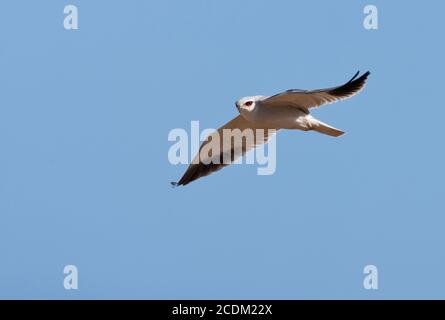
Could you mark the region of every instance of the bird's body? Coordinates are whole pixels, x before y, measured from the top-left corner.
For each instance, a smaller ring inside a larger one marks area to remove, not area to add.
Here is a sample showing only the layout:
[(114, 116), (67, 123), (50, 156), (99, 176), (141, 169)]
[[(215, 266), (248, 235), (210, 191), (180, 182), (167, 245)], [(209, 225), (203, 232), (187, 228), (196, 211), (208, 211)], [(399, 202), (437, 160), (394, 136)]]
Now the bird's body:
[(277, 129), (293, 129), (305, 131), (313, 130), (318, 132), (337, 137), (343, 134), (344, 132), (338, 129), (336, 129), (316, 119), (305, 109), (286, 104), (282, 104), (274, 106), (270, 106), (266, 104), (262, 104), (262, 100), (256, 101), (256, 106), (254, 110), (250, 112), (239, 112), (248, 120), (263, 125), (269, 128)]
[[(343, 85), (336, 87), (311, 91), (294, 89), (272, 96), (253, 96), (241, 98), (235, 103), (240, 114), (215, 132), (201, 145), (200, 150), (183, 176), (178, 183), (172, 185), (185, 185), (203, 176), (207, 175), (228, 165), (257, 145), (267, 143), (268, 138), (278, 129), (293, 129), (306, 131), (313, 130), (334, 137), (341, 136), (344, 132), (314, 118), (310, 113), (310, 109), (348, 98), (356, 94), (363, 88), (370, 73), (367, 72), (358, 78), (358, 72), (351, 80)], [(247, 129), (253, 130), (255, 139), (251, 141), (245, 141), (241, 148), (234, 146), (231, 139), (223, 135), (224, 130), (236, 130), (243, 132)], [(206, 145), (215, 139), (220, 139), (221, 147), (218, 154), (210, 154), (201, 152)], [(226, 154), (230, 155), (231, 162), (220, 161)], [(257, 134), (259, 128), (264, 134)]]
[(302, 110), (289, 105), (279, 105), (274, 108), (260, 103), (269, 97), (262, 97), (257, 100), (253, 97), (245, 97), (250, 101), (254, 101), (255, 107), (252, 111), (240, 110), (240, 113), (246, 120), (267, 126), (268, 128), (283, 129), (295, 129), (306, 130), (308, 120), (307, 118), (308, 114)]

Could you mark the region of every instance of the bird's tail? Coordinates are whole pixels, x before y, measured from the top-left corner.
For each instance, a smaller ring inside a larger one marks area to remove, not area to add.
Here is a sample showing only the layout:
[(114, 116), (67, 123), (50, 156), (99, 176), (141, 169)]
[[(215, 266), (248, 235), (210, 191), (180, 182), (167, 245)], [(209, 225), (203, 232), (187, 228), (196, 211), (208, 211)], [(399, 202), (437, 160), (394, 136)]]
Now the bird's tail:
[(328, 125), (314, 118), (311, 122), (311, 126), (312, 130), (334, 137), (338, 137), (344, 134), (345, 132), (341, 130)]

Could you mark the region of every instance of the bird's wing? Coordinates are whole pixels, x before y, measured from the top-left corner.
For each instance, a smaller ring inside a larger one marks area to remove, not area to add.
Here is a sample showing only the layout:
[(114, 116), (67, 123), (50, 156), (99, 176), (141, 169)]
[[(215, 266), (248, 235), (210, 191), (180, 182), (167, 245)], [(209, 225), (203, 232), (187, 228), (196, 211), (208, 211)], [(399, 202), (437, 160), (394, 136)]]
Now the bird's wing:
[(256, 125), (256, 124), (247, 120), (240, 115), (233, 119), (207, 137), (200, 147), (199, 151), (180, 180), (176, 183), (171, 183), (175, 186), (180, 185), (185, 185), (201, 177), (206, 176), (214, 172), (219, 170), (235, 161), (244, 154), (258, 145), (267, 143), (268, 139), (276, 132), (276, 128), (268, 128)]
[(315, 90), (306, 90), (292, 89), (267, 98), (260, 103), (266, 106), (289, 105), (305, 109), (316, 108), (320, 106), (342, 100), (353, 96), (362, 90), (370, 73), (368, 70), (367, 72), (357, 78), (360, 72), (357, 72), (351, 80), (340, 86), (330, 88)]

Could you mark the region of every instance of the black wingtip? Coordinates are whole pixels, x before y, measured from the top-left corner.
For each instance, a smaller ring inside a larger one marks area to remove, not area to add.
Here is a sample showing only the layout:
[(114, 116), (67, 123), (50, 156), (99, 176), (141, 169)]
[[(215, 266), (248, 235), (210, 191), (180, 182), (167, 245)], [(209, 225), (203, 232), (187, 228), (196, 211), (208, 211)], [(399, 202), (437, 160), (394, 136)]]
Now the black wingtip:
[(365, 82), (370, 74), (370, 71), (368, 71), (363, 74), (357, 79), (355, 79), (359, 82)]
[[(354, 81), (354, 80), (358, 80), (357, 78), (360, 73), (360, 71), (355, 72), (357, 73), (346, 83), (350, 83)], [(370, 75), (370, 71), (367, 71), (358, 78), (360, 79), (365, 79)]]
[(176, 182), (170, 182), (170, 183), (172, 187), (172, 188), (176, 188), (179, 184)]
[(356, 79), (360, 72), (361, 71), (357, 71), (356, 74), (347, 82), (349, 83)]
[(352, 79), (343, 85), (335, 88), (333, 90), (329, 91), (330, 94), (338, 97), (343, 98), (349, 97), (358, 92), (363, 88), (368, 77), (370, 73), (369, 71), (368, 71), (363, 74), (359, 76), (359, 72), (356, 73)]

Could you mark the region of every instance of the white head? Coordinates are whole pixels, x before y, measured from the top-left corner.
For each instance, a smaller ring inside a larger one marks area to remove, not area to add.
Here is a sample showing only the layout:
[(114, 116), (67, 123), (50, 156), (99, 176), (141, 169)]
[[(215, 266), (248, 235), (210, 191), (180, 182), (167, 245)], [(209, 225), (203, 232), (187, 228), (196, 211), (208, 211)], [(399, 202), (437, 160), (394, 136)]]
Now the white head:
[(264, 96), (248, 96), (240, 99), (235, 103), (237, 108), (241, 114), (242, 111), (248, 112), (252, 112), (255, 108), (256, 107), (258, 102), (264, 99)]

